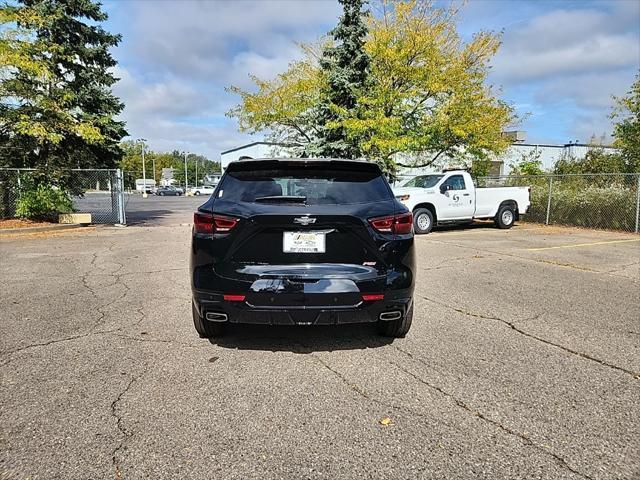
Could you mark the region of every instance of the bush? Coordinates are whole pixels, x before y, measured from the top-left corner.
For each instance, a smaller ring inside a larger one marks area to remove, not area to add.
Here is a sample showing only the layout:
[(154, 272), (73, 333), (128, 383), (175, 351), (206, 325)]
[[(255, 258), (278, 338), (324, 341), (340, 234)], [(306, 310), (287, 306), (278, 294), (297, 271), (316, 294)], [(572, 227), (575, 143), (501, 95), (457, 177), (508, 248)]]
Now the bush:
[(551, 177), (543, 175), (539, 176), (512, 176), (495, 179), (489, 178), (478, 181), (478, 187), (519, 186), (529, 186), (531, 190), (531, 205), (523, 220), (532, 222), (545, 223), (547, 216), (547, 207), (549, 200), (549, 184), (552, 180), (552, 191), (550, 205), (549, 223), (590, 228), (635, 231), (636, 207), (637, 177), (630, 175), (568, 175)]
[[(550, 223), (591, 228), (634, 231), (635, 225), (635, 189), (620, 185), (610, 185), (606, 187), (599, 185), (586, 185), (581, 187), (571, 184), (564, 184), (556, 179), (553, 186), (551, 200)], [(546, 185), (533, 185), (531, 193), (531, 207), (525, 219), (541, 223), (545, 222), (548, 199), (548, 184)]]
[(27, 219), (56, 221), (58, 213), (68, 213), (73, 211), (72, 200), (65, 191), (51, 185), (41, 184), (36, 187), (32, 186), (22, 191), (16, 207), (16, 216)]
[(589, 186), (583, 189), (578, 189), (562, 187), (553, 190), (551, 202), (550, 223), (579, 226), (581, 227), (633, 231), (635, 227), (635, 192), (629, 189), (614, 185), (606, 188), (595, 186)]

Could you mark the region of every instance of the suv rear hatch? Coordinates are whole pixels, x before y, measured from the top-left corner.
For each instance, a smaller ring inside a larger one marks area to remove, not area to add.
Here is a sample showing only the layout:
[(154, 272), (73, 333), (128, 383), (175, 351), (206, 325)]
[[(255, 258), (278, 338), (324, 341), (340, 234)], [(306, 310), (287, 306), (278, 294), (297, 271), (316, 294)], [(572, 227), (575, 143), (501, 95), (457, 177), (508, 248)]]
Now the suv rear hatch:
[(361, 303), (363, 292), (380, 292), (384, 290), (387, 268), (385, 249), (390, 237), (377, 232), (371, 225), (368, 219), (395, 215), (396, 204), (391, 191), (376, 165), (364, 162), (315, 160), (277, 161), (247, 161), (231, 164), (212, 199), (200, 210), (227, 220), (234, 226), (222, 234), (214, 234), (216, 254), (213, 269), (217, 275), (236, 282), (239, 291), (246, 292), (246, 300), (250, 305), (263, 308), (289, 308), (352, 307)]

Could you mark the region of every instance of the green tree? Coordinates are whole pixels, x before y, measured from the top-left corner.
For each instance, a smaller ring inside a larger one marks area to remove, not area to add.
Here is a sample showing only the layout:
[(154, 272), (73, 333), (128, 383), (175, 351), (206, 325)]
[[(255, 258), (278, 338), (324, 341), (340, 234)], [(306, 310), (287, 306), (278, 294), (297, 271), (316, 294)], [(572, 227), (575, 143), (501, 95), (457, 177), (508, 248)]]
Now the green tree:
[(636, 173), (640, 172), (640, 72), (636, 77), (636, 79), (627, 95), (621, 98), (616, 98), (616, 105), (611, 117), (618, 120), (614, 127), (615, 146), (619, 148), (626, 170), (630, 173)]
[(338, 24), (330, 33), (333, 42), (324, 48), (320, 62), (323, 76), (326, 80), (320, 96), (321, 101), (315, 112), (315, 120), (318, 124), (316, 136), (306, 149), (306, 153), (313, 156), (343, 158), (359, 158), (362, 154), (361, 144), (346, 131), (343, 120), (353, 116), (358, 103), (358, 97), (363, 94), (369, 77), (369, 56), (365, 48), (367, 29), (365, 21), (367, 13), (362, 9), (367, 0), (339, 0), (343, 7), (343, 13)]
[(511, 163), (511, 171), (513, 175), (539, 175), (544, 173), (542, 166), (542, 162), (540, 159), (542, 151), (537, 148), (533, 150), (522, 154), (519, 160)]
[[(158, 152), (145, 148), (145, 155), (146, 175), (148, 179), (153, 178), (153, 165), (155, 161), (155, 180), (160, 182), (163, 168), (173, 168), (173, 180), (180, 185), (184, 185), (184, 159), (185, 153), (177, 150), (170, 152)], [(120, 147), (124, 154), (119, 166), (125, 172), (129, 188), (133, 188), (135, 179), (142, 179), (142, 160), (140, 143), (128, 140), (121, 143)], [(220, 173), (220, 164), (211, 160), (204, 156), (193, 153), (187, 153), (187, 173), (190, 186), (196, 184), (196, 170), (199, 184), (202, 184), (205, 175), (216, 173)]]
[(617, 153), (609, 153), (600, 147), (592, 147), (583, 158), (574, 158), (572, 157), (562, 158), (556, 162), (553, 169), (553, 173), (560, 174), (587, 174), (610, 173), (625, 173), (628, 169), (621, 155)]
[[(189, 185), (202, 185), (205, 175), (216, 173), (220, 173), (220, 166), (219, 162), (215, 162), (202, 155), (191, 153), (187, 153), (187, 176)], [(174, 159), (174, 168), (173, 177), (180, 185), (184, 185), (184, 152), (173, 151), (172, 155)]]
[(0, 140), (12, 156), (3, 155), (3, 163), (7, 165), (35, 167), (41, 172), (40, 179), (64, 185), (68, 169), (74, 167), (114, 167), (123, 155), (118, 144), (125, 133), (124, 123), (113, 118), (121, 112), (123, 105), (111, 92), (111, 87), (117, 80), (109, 70), (117, 64), (108, 50), (120, 42), (120, 36), (108, 33), (100, 25), (107, 17), (98, 4), (90, 0), (19, 0), (15, 5), (3, 4), (0, 9)]

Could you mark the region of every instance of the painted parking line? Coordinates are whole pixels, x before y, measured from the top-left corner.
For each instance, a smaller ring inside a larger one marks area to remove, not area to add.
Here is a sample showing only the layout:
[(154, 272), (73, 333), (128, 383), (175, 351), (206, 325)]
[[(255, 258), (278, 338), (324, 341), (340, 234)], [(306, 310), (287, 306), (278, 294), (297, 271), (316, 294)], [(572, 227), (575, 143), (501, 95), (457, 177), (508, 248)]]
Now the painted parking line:
[[(444, 236), (464, 235), (481, 234), (493, 233), (503, 235), (508, 232), (505, 230), (496, 229), (492, 227), (488, 227), (486, 228), (473, 228), (465, 230), (447, 231), (438, 230), (431, 232), (428, 236), (439, 237)], [(535, 230), (540, 231), (540, 228), (532, 227), (534, 228), (518, 228), (517, 230), (513, 230), (512, 233), (517, 233), (525, 231), (533, 231)], [(417, 236), (425, 239), (428, 235), (419, 235)]]
[(640, 238), (636, 239), (617, 240), (596, 242), (586, 243), (555, 246), (546, 247), (532, 248), (524, 249), (527, 251), (537, 251), (554, 249), (573, 248), (591, 246), (612, 244), (621, 243), (636, 242), (640, 242)]

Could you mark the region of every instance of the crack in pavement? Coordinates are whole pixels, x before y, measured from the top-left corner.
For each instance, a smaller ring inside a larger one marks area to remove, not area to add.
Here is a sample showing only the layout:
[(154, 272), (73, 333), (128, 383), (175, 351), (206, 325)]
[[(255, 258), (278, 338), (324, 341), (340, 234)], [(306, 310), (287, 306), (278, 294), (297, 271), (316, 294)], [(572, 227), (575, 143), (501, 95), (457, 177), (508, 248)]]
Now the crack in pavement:
[[(402, 366), (388, 359), (388, 363), (394, 366), (401, 371), (433, 390), (438, 392), (452, 401), (455, 405), (483, 421), (490, 424), (504, 432), (521, 440), (528, 446), (530, 446), (541, 452), (554, 458), (557, 463), (562, 467), (577, 475), (589, 480), (593, 480), (593, 477), (581, 472), (570, 466), (564, 458), (557, 454), (532, 441), (529, 437), (504, 425), (498, 421), (488, 417), (478, 410), (472, 408), (454, 395), (420, 377)], [(396, 349), (404, 353), (405, 352), (397, 347)], [(409, 358), (414, 358), (412, 354)]]
[(147, 343), (157, 343), (177, 345), (190, 348), (201, 348), (205, 347), (208, 348), (208, 346), (204, 344), (190, 344), (173, 340), (167, 339), (162, 339), (146, 337), (133, 337), (128, 335), (116, 333), (116, 331), (111, 332), (105, 332), (105, 334), (116, 337), (133, 341)]
[[(458, 308), (436, 300), (420, 295), (420, 297), (428, 301), (452, 310), (467, 316), (488, 320), (492, 320), (500, 322), (509, 327), (516, 332), (522, 335), (552, 347), (560, 349), (566, 352), (584, 359), (597, 363), (601, 365), (624, 373), (630, 375), (635, 379), (640, 379), (640, 372), (635, 372), (626, 368), (613, 364), (601, 359), (592, 356), (585, 353), (574, 350), (561, 344), (550, 341), (525, 331), (518, 327), (513, 322), (497, 317), (470, 312), (461, 308)], [(531, 320), (537, 318), (535, 316), (522, 321)]]
[(1, 353), (2, 357), (8, 357), (6, 361), (0, 363), (0, 367), (3, 367), (11, 363), (17, 359), (11, 357), (13, 354), (40, 347), (44, 347), (59, 343), (71, 341), (96, 335), (102, 335), (109, 334), (120, 331), (124, 328), (131, 325), (139, 325), (146, 317), (143, 306), (135, 310), (141, 316), (138, 320), (128, 325), (123, 325), (107, 330), (91, 330), (87, 332), (57, 339), (50, 340), (45, 342), (31, 344), (15, 348)]
[(124, 448), (127, 441), (134, 433), (129, 431), (123, 426), (123, 419), (119, 411), (118, 407), (124, 395), (129, 391), (133, 384), (139, 380), (148, 370), (148, 366), (145, 365), (144, 370), (137, 375), (132, 377), (123, 390), (118, 394), (116, 398), (111, 404), (111, 416), (116, 419), (116, 426), (123, 437), (116, 447), (112, 450), (112, 461), (115, 471), (115, 479), (120, 480), (123, 478), (121, 470), (120, 462), (118, 458), (118, 453)]
[[(489, 417), (477, 410), (471, 408), (464, 402), (442, 388), (432, 384), (411, 372), (400, 365), (390, 360), (384, 360), (389, 364), (394, 366), (402, 372), (435, 391), (453, 401), (455, 405), (483, 421), (492, 425), (509, 435), (517, 437), (526, 445), (532, 447), (546, 455), (550, 456), (563, 468), (587, 480), (593, 480), (593, 477), (583, 473), (570, 466), (565, 459), (551, 451), (535, 443), (525, 435), (512, 429)], [(395, 410), (404, 411), (415, 416), (435, 421), (436, 419), (407, 407), (383, 401), (371, 395), (359, 385), (350, 381), (347, 377), (319, 357), (312, 353), (311, 348), (302, 344), (298, 344), (308, 350), (309, 355), (319, 364), (328, 370), (352, 391), (369, 401), (381, 406)], [(416, 359), (425, 364), (425, 362), (391, 343), (393, 348), (403, 353), (412, 359)], [(439, 420), (443, 424), (458, 429), (453, 424)], [(364, 340), (359, 339), (364, 345), (369, 346)]]
[[(93, 334), (98, 332), (87, 332), (85, 333), (71, 336), (59, 339), (56, 339), (45, 342), (26, 345), (21, 347), (15, 348), (2, 353), (3, 357), (9, 357), (13, 354), (17, 353), (33, 348), (46, 346), (58, 343), (65, 342), (77, 339), (86, 337)], [(7, 361), (0, 364), (0, 367), (6, 366), (14, 360), (9, 359)]]
[(379, 399), (370, 394), (356, 383), (351, 382), (341, 373), (318, 356), (314, 354), (311, 348), (303, 344), (295, 342), (300, 346), (307, 351), (300, 351), (297, 353), (306, 353), (318, 364), (325, 368), (341, 381), (347, 388), (366, 400), (377, 405), (384, 407), (391, 410), (402, 411), (414, 416), (428, 420), (432, 422), (440, 423), (454, 429), (459, 430), (457, 426), (441, 419), (438, 419), (405, 406), (393, 404)]
[(457, 257), (449, 259), (446, 259), (436, 265), (424, 268), (420, 268), (420, 271), (432, 271), (447, 268), (451, 265), (451, 262), (453, 262), (478, 258), (486, 258), (484, 257), (476, 257), (478, 256), (471, 257), (465, 256), (463, 257)]
[[(89, 291), (96, 301), (97, 304), (100, 300), (100, 297), (95, 290), (93, 286), (90, 285), (88, 279), (91, 277), (114, 277), (115, 281), (108, 285), (101, 285), (100, 288), (111, 287), (116, 285), (120, 285), (124, 287), (123, 293), (119, 296), (110, 300), (106, 303), (100, 305), (96, 307), (96, 311), (99, 313), (99, 317), (94, 320), (93, 329), (97, 328), (103, 321), (107, 315), (104, 309), (114, 304), (115, 302), (123, 300), (129, 292), (129, 287), (122, 279), (122, 274), (116, 273), (124, 268), (124, 264), (117, 262), (111, 262), (118, 266), (118, 268), (115, 272), (107, 274), (95, 275), (92, 274), (95, 268), (103, 269), (96, 264), (100, 254), (97, 251), (92, 253), (92, 259), (89, 265), (89, 269), (81, 276), (82, 285)], [(108, 250), (112, 251), (113, 244)]]

